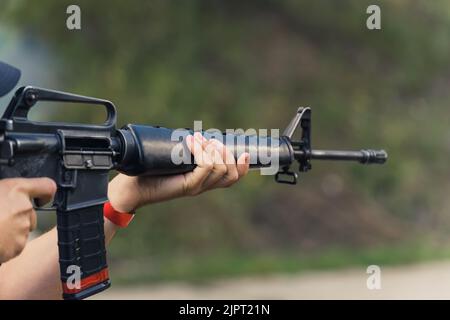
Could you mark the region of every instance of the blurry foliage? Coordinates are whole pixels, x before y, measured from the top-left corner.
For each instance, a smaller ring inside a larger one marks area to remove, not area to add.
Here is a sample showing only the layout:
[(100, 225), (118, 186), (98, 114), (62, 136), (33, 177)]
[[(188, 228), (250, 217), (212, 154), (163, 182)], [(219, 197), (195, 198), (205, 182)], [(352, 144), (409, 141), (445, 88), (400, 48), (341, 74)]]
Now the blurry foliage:
[[(383, 147), (390, 153), (389, 163), (383, 167), (362, 167), (356, 165), (313, 163), (314, 170), (302, 177), (298, 187), (275, 185), (270, 178), (252, 174), (233, 189), (212, 192), (193, 199), (182, 199), (141, 209), (135, 221), (129, 229), (120, 233), (111, 248), (113, 259), (149, 258), (155, 265), (171, 257), (198, 257), (233, 253), (241, 255), (316, 251), (326, 246), (367, 247), (393, 241), (401, 242), (417, 236), (447, 234), (450, 224), (447, 210), (449, 142), (450, 138), (447, 102), (450, 79), (450, 3), (444, 0), (426, 1), (326, 1), (322, 0), (184, 1), (76, 1), (82, 9), (82, 31), (70, 31), (65, 28), (65, 8), (73, 2), (51, 0), (29, 1), (6, 0), (0, 18), (21, 32), (29, 42), (43, 42), (55, 56), (53, 72), (58, 78), (57, 89), (110, 99), (118, 106), (120, 125), (128, 122), (179, 127), (193, 126), (191, 121), (201, 119), (206, 127), (224, 128), (283, 128), (300, 104), (313, 107), (313, 146), (340, 148)], [(377, 2), (382, 8), (382, 31), (366, 30), (366, 7)], [(79, 121), (97, 121), (97, 113), (72, 113)]]

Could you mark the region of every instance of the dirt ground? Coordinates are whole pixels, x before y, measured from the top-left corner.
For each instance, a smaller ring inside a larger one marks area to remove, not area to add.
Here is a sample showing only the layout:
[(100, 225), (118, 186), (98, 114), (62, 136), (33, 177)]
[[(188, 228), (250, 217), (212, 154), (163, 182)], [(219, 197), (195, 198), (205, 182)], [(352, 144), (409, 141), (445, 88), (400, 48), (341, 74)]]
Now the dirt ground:
[(119, 287), (115, 286), (103, 293), (94, 297), (98, 299), (450, 299), (450, 261), (443, 261), (403, 266), (387, 267), (381, 266), (381, 290), (371, 290), (367, 289), (366, 281), (369, 276), (364, 268), (334, 271), (312, 272), (295, 275), (276, 275), (265, 277), (246, 278), (216, 281), (206, 285), (198, 286), (182, 283), (175, 283), (138, 287)]

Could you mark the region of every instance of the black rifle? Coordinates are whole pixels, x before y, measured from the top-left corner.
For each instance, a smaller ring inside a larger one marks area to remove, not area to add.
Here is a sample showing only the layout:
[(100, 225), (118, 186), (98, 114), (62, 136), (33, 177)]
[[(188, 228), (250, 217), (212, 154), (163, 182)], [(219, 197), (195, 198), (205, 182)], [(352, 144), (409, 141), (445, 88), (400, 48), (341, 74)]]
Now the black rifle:
[[(116, 130), (116, 109), (110, 101), (28, 86), (18, 89), (0, 120), (0, 178), (21, 177), (49, 177), (57, 183), (57, 192), (51, 207), (36, 209), (47, 210), (56, 210), (61, 281), (65, 299), (83, 299), (108, 288), (110, 284), (107, 268), (104, 234), (103, 205), (107, 200), (107, 190), (110, 170), (116, 170), (128, 175), (168, 175), (184, 173), (196, 168), (191, 156), (185, 163), (175, 164), (171, 157), (173, 148), (182, 145), (185, 152), (186, 148), (183, 138), (193, 131), (183, 130), (179, 140), (173, 139), (174, 130), (155, 126), (129, 125)], [(339, 151), (311, 150), (311, 108), (300, 108), (280, 138), (227, 135), (232, 140), (232, 145), (227, 144), (237, 158), (244, 151), (251, 153), (251, 168), (259, 168), (271, 165), (261, 160), (260, 154), (277, 154), (281, 170), (275, 176), (276, 182), (293, 184), (297, 183), (297, 174), (289, 170), (290, 166), (297, 160), (300, 171), (305, 172), (311, 169), (310, 161), (314, 159), (325, 160), (353, 160), (365, 164), (386, 162), (387, 154), (383, 150)], [(103, 105), (107, 112), (107, 119), (103, 125), (91, 125), (50, 122), (36, 122), (28, 119), (29, 110), (39, 101), (51, 101)], [(81, 272), (81, 285), (75, 288), (68, 285), (68, 280), (76, 266)], [(298, 126), (301, 130), (301, 136), (297, 141), (292, 137)]]

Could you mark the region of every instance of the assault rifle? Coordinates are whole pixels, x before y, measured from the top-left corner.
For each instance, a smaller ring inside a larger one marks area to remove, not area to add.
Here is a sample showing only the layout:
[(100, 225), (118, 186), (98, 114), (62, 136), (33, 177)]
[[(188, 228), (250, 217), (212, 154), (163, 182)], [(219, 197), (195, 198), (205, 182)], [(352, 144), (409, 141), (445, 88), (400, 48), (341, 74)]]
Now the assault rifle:
[[(21, 177), (49, 177), (57, 183), (57, 190), (53, 204), (49, 207), (35, 209), (56, 211), (57, 221), (60, 272), (64, 299), (82, 299), (104, 290), (110, 286), (107, 266), (104, 236), (103, 206), (107, 199), (107, 190), (110, 170), (116, 170), (127, 175), (169, 175), (186, 173), (194, 169), (196, 165), (189, 153), (189, 161), (175, 163), (172, 158), (174, 148), (182, 146), (182, 151), (187, 152), (184, 137), (193, 132), (186, 129), (174, 140), (174, 130), (162, 127), (130, 124), (120, 129), (116, 129), (116, 109), (110, 101), (28, 86), (18, 89), (0, 120), (0, 178)], [(311, 160), (344, 160), (357, 161), (363, 164), (384, 163), (388, 157), (385, 151), (364, 150), (354, 151), (315, 150), (311, 148), (311, 108), (299, 108), (283, 134), (277, 138), (227, 135), (227, 145), (237, 158), (242, 152), (250, 152), (250, 168), (260, 168), (270, 165), (260, 158), (261, 154), (276, 154), (280, 170), (275, 174), (275, 180), (280, 183), (296, 184), (298, 175), (289, 168), (297, 162), (302, 173), (311, 169)], [(100, 125), (31, 121), (28, 117), (29, 111), (40, 101), (100, 105), (105, 108), (107, 115), (106, 121)], [(67, 282), (74, 265), (81, 270), (81, 285), (75, 289), (70, 287)], [(301, 131), (298, 139), (294, 138), (294, 133), (298, 127)]]

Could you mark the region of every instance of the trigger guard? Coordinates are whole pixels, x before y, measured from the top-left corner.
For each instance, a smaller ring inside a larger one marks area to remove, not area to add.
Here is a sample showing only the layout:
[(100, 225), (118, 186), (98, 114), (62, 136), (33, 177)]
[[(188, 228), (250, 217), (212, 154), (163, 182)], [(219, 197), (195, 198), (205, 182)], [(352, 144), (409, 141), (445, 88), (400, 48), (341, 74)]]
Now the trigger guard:
[(40, 205), (39, 202), (40, 202), (38, 198), (33, 198), (31, 199), (32, 205), (34, 210), (39, 211), (55, 211), (57, 208), (54, 201), (50, 207), (45, 207)]

